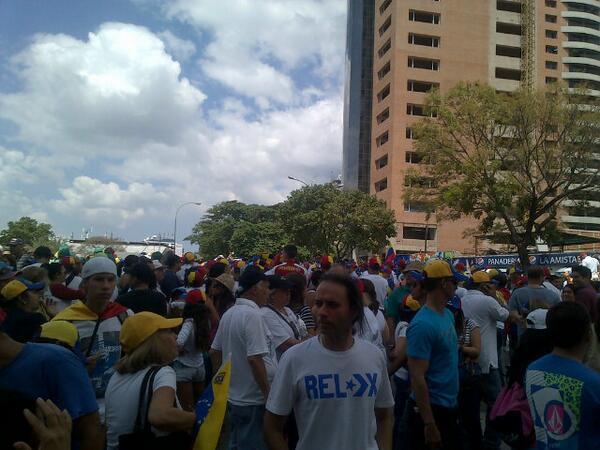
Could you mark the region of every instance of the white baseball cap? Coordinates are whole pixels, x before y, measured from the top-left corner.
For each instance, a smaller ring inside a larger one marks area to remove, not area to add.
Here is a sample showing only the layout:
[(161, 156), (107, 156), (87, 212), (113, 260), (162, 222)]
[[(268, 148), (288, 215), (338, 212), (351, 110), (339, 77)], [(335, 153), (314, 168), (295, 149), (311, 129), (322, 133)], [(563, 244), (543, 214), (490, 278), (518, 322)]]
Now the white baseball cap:
[(164, 267), (163, 266), (160, 261), (156, 260), (152, 260), (152, 262), (154, 270), (160, 269)]
[(104, 273), (113, 274), (116, 278), (117, 274), (117, 269), (115, 264), (112, 260), (105, 256), (96, 256), (87, 261), (83, 266), (81, 274), (82, 279), (86, 279), (97, 274)]

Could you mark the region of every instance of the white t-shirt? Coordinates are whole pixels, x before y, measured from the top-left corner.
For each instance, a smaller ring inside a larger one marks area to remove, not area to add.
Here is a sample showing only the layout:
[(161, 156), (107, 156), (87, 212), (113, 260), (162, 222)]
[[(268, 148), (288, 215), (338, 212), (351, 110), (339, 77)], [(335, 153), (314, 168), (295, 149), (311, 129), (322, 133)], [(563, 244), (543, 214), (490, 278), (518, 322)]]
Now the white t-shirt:
[(491, 367), (497, 369), (498, 365), (497, 338), (496, 321), (505, 321), (508, 317), (509, 313), (508, 309), (501, 306), (497, 300), (476, 290), (468, 290), (462, 300), (462, 308), (465, 317), (471, 319), (479, 327), (481, 336), (481, 349), (479, 357), (479, 364), (483, 374), (489, 373)]
[[(406, 338), (407, 334), (407, 331), (409, 323), (404, 321), (400, 321), (397, 325), (395, 331), (395, 340), (398, 340), (400, 338)], [(409, 379), (409, 373), (406, 367), (400, 367), (394, 374), (394, 376), (401, 379), (405, 381)]]
[[(105, 423), (107, 427), (107, 450), (118, 450), (119, 436), (133, 432), (138, 411), (139, 395), (143, 379), (150, 367), (131, 374), (120, 374), (115, 372), (108, 383), (105, 400)], [(176, 376), (174, 370), (168, 366), (164, 366), (156, 374), (153, 385), (153, 392), (162, 387), (168, 387), (176, 391)], [(152, 431), (158, 436), (168, 435), (170, 432), (164, 432), (151, 427)], [(176, 405), (180, 408), (178, 399)]]
[(353, 450), (377, 450), (378, 446), (375, 440), (376, 430), (375, 408), (390, 408), (394, 405), (385, 359), (375, 346), (363, 340), (356, 338), (352, 347), (348, 351), (336, 352), (324, 348), (317, 336), (291, 348), (283, 355), (274, 381), (272, 386), (266, 408), (275, 415), (288, 416), (293, 408), (299, 432), (299, 440), (296, 450), (336, 449)]
[(599, 261), (595, 258), (591, 256), (587, 255), (581, 262), (581, 266), (582, 265), (588, 268), (589, 268), (592, 273), (593, 274), (597, 274), (598, 270)]
[(70, 283), (68, 284), (67, 285), (68, 288), (76, 290), (79, 289), (80, 285), (83, 280), (80, 276), (74, 276)]
[(377, 320), (379, 329), (382, 334), (382, 336), (385, 331), (386, 327), (386, 320), (384, 315), (384, 311), (382, 307), (380, 307), (376, 315), (375, 313), (374, 313), (376, 320)]
[(272, 336), (273, 343), (276, 349), (277, 360), (279, 360), (283, 352), (278, 349), (280, 345), (289, 339), (299, 339), (300, 336), (295, 336), (292, 327), (288, 324), (291, 323), (299, 333), (300, 329), (299, 319), (291, 309), (284, 307), (284, 312), (280, 315), (269, 307), (260, 308), (265, 325), (270, 332)]
[(363, 307), (364, 313), (364, 318), (361, 330), (356, 323), (354, 326), (355, 335), (358, 337), (375, 345), (385, 354), (385, 348), (383, 344), (382, 334), (379, 328), (379, 324), (373, 312), (367, 307)]
[(379, 275), (375, 274), (371, 274), (365, 271), (360, 278), (367, 279), (373, 283), (379, 304), (383, 306), (386, 298), (387, 298), (388, 288), (389, 286), (387, 280)]
[(223, 361), (231, 354), (231, 364), (232, 368), (228, 401), (237, 406), (264, 405), (265, 399), (259, 387), (255, 381), (247, 358), (251, 356), (262, 355), (265, 365), (269, 382), (273, 379), (276, 368), (275, 346), (270, 332), (264, 324), (259, 306), (253, 301), (239, 297), (233, 306), (226, 311), (221, 319), (215, 338), (212, 344), (212, 348), (222, 352)]
[(194, 321), (191, 317), (184, 321), (180, 331), (177, 337), (177, 343), (179, 350), (184, 350), (176, 359), (186, 366), (198, 368), (204, 367), (203, 350), (197, 347), (196, 342)]

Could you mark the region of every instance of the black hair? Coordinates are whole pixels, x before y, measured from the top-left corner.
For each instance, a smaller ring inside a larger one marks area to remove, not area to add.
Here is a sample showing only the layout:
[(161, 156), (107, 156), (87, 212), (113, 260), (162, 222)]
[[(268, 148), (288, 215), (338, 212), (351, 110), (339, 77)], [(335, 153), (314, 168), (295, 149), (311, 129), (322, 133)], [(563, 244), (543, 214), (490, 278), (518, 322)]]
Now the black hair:
[(541, 280), (543, 280), (545, 277), (543, 268), (542, 268), (538, 266), (530, 266), (527, 271), (527, 275), (528, 279)]
[(313, 270), (310, 277), (310, 281), (312, 285), (316, 288), (319, 284), (321, 280), (323, 275), (323, 271), (316, 269), (318, 270)]
[(49, 247), (45, 246), (39, 246), (34, 250), (33, 255), (36, 259), (43, 258), (47, 259), (51, 259), (53, 256), (52, 252)]
[(151, 269), (147, 263), (138, 262), (129, 269), (129, 275), (144, 284), (148, 284), (150, 289), (156, 288), (156, 278), (153, 269)]
[(214, 285), (219, 287), (220, 294), (211, 297), (218, 313), (220, 318), (235, 302), (235, 294), (226, 287), (221, 283), (215, 280), (209, 279), (207, 281), (207, 293), (209, 290), (208, 281), (211, 281), (210, 286)]
[(172, 253), (170, 253), (165, 257), (165, 261), (164, 263), (167, 267), (168, 268), (173, 268), (180, 260), (180, 259), (176, 254)]
[(133, 266), (139, 262), (139, 257), (135, 255), (129, 255), (124, 258), (123, 263), (124, 267), (129, 268)]
[(506, 287), (508, 280), (507, 281), (507, 276), (503, 273), (499, 273), (493, 277), (493, 280), (497, 281), (497, 284), (498, 288), (502, 288)]
[(591, 270), (584, 266), (580, 265), (572, 268), (572, 272), (575, 272), (582, 276), (583, 278), (587, 279), (591, 279)]
[(362, 295), (355, 282), (350, 276), (334, 273), (325, 273), (321, 279), (321, 283), (329, 282), (343, 286), (346, 291), (346, 295), (350, 309), (354, 309), (357, 315), (353, 323), (357, 323), (361, 328), (364, 320), (364, 313)]
[(190, 304), (186, 303), (183, 310), (182, 316), (184, 320), (190, 318), (194, 321), (194, 334), (196, 342), (195, 343), (197, 348), (203, 351), (209, 351), (209, 341), (211, 328), (210, 313), (209, 309), (203, 304)]
[(297, 257), (298, 251), (296, 246), (292, 244), (287, 244), (289, 245), (284, 246), (283, 251), (289, 258), (294, 259)]
[(55, 280), (58, 275), (60, 275), (62, 269), (62, 265), (59, 263), (49, 263), (46, 269), (49, 280)]
[(553, 346), (565, 349), (570, 349), (582, 343), (590, 334), (591, 319), (585, 307), (578, 303), (574, 302), (560, 302), (549, 309), (547, 314), (546, 321), (547, 327)]
[(221, 262), (217, 262), (211, 266), (208, 272), (208, 277), (211, 278), (216, 278), (225, 273), (225, 271), (227, 267), (227, 265)]
[(563, 286), (563, 291), (565, 288), (569, 288), (575, 295), (576, 290), (575, 286), (573, 284), (569, 283), (570, 284), (567, 284)]
[(376, 315), (379, 311), (379, 304), (373, 282), (367, 279), (361, 279), (364, 287), (364, 292), (370, 296), (370, 302), (368, 306), (371, 311)]
[(306, 276), (295, 273), (292, 273), (286, 277), (287, 281), (293, 286), (290, 290), (290, 305), (300, 306), (300, 307), (304, 305), (304, 298), (306, 287)]

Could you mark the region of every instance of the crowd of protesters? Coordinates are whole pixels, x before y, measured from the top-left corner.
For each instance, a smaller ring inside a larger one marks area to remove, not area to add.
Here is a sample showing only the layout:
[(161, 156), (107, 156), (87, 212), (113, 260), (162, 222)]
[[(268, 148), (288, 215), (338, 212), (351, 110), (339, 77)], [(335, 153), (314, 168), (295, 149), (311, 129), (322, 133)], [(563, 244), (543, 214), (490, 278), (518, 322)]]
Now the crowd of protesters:
[(548, 268), (530, 267), (524, 273), (514, 266), (509, 271), (453, 265), (442, 259), (404, 261), (393, 254), (382, 261), (377, 256), (361, 261), (333, 261), (329, 255), (301, 262), (295, 245), (286, 245), (280, 254), (243, 259), (219, 256), (206, 262), (189, 252), (180, 257), (171, 252), (127, 256), (121, 260), (110, 247), (82, 258), (63, 245), (56, 254), (44, 246), (27, 253), (21, 240), (15, 237), (0, 261), (0, 402), (5, 420), (0, 422), (0, 448), (127, 450), (139, 446), (140, 429), (152, 437), (152, 448), (191, 449), (196, 402), (224, 360), (232, 361), (228, 405), (219, 445), (233, 450), (274, 449), (500, 449), (504, 444), (514, 449), (600, 449), (600, 371), (598, 259), (582, 253), (581, 263), (566, 274), (552, 273)]

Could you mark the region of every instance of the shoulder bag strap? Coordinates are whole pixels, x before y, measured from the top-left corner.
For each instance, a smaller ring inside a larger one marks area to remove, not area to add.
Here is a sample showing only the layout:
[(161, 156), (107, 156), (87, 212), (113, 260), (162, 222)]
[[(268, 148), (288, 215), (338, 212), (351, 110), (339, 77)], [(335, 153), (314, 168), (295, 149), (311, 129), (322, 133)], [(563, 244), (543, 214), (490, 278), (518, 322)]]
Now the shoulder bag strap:
[(94, 341), (97, 335), (99, 326), (101, 322), (102, 321), (100, 317), (99, 317), (96, 322), (91, 337), (90, 342), (86, 351), (85, 356), (89, 358), (93, 345)]
[(296, 326), (287, 319), (278, 311), (271, 305), (267, 305), (268, 309), (269, 308), (277, 314), (291, 329), (293, 333), (296, 340), (300, 338), (299, 332)]
[(148, 419), (149, 411), (150, 406), (153, 395), (153, 386), (156, 375), (162, 368), (164, 366), (153, 366), (149, 371), (151, 374), (147, 384), (146, 406), (145, 413), (144, 421), (144, 425), (143, 429), (150, 432), (151, 426)]
[(74, 279), (76, 275), (74, 275), (76, 274), (72, 272), (66, 277), (65, 282), (65, 286), (68, 286)]
[(139, 432), (142, 428), (142, 415), (145, 395), (150, 378), (152, 374), (152, 366), (144, 376), (140, 389), (138, 403), (138, 407), (135, 424), (134, 432)]

